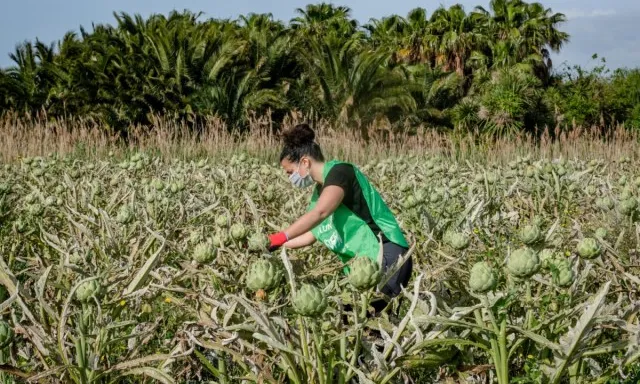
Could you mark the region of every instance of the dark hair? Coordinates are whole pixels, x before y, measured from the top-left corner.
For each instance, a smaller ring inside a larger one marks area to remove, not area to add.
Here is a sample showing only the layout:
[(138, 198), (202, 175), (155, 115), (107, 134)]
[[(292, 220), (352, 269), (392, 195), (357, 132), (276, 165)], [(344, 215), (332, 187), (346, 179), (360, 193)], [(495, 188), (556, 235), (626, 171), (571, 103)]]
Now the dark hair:
[(315, 141), (315, 132), (310, 128), (308, 124), (299, 124), (282, 133), (284, 144), (280, 157), (280, 161), (284, 160), (285, 158), (294, 163), (299, 161), (304, 156), (308, 156), (317, 161), (324, 161), (324, 157), (319, 145)]

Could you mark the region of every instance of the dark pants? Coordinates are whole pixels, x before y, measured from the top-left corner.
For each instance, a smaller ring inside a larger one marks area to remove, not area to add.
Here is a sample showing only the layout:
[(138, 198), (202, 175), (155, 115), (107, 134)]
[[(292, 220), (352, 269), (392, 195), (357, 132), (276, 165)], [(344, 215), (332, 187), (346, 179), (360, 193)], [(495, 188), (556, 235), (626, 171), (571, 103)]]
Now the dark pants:
[[(393, 298), (399, 295), (402, 287), (406, 287), (411, 277), (413, 264), (412, 260), (411, 256), (387, 282), (380, 291), (389, 298)], [(383, 263), (382, 268), (384, 272), (396, 263), (399, 258), (405, 255), (408, 249), (391, 242), (383, 243)], [(387, 306), (388, 302), (383, 299), (379, 299), (372, 302), (371, 305), (374, 309), (376, 314), (382, 311)]]
[[(382, 311), (388, 304), (388, 299), (398, 296), (401, 292), (401, 287), (406, 287), (411, 277), (413, 264), (411, 256), (403, 265), (387, 282), (380, 291), (387, 296), (387, 300), (383, 299), (378, 299), (371, 302), (370, 305), (375, 309), (375, 316)], [(405, 255), (408, 249), (391, 242), (385, 242), (383, 245), (383, 260), (382, 267), (383, 273), (387, 271), (388, 268), (395, 264), (400, 257)], [(352, 309), (350, 305), (345, 305), (345, 310), (349, 311)]]
[[(397, 297), (401, 292), (401, 287), (406, 287), (411, 277), (413, 263), (412, 262), (412, 258), (410, 257), (385, 285), (381, 290), (381, 292), (390, 297)], [(383, 243), (383, 263), (382, 267), (384, 272), (391, 266), (396, 263), (399, 258), (405, 255), (408, 249), (391, 242)]]

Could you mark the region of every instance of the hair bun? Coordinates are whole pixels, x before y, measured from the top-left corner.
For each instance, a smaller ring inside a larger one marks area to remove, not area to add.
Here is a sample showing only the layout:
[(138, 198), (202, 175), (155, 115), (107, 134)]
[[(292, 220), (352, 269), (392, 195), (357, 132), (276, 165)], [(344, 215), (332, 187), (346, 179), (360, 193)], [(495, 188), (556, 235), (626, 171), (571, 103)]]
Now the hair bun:
[(315, 132), (310, 128), (308, 124), (298, 124), (292, 128), (283, 132), (283, 138), (285, 146), (298, 147), (314, 143), (315, 137)]

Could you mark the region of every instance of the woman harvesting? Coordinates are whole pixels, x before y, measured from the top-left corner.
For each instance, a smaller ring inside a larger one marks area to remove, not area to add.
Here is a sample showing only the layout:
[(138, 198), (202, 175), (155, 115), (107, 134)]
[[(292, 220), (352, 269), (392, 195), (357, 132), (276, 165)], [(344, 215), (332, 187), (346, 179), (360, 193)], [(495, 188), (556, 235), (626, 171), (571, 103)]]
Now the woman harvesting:
[[(408, 251), (408, 244), (395, 218), (379, 194), (360, 171), (354, 165), (334, 160), (326, 162), (319, 146), (315, 141), (315, 132), (306, 124), (300, 124), (284, 134), (284, 147), (280, 156), (280, 163), (294, 186), (300, 188), (306, 188), (315, 185), (307, 212), (291, 225), (282, 231), (269, 236), (271, 251), (281, 247), (292, 249), (308, 246), (319, 240), (339, 257), (342, 262), (346, 263), (355, 256), (365, 256), (376, 262), (380, 247), (379, 237), (382, 241), (383, 261), (383, 272)], [(406, 286), (410, 278), (412, 270), (412, 261), (410, 257), (381, 290), (387, 297), (396, 297), (401, 291), (401, 286)], [(382, 309), (379, 304), (374, 306), (377, 312)]]

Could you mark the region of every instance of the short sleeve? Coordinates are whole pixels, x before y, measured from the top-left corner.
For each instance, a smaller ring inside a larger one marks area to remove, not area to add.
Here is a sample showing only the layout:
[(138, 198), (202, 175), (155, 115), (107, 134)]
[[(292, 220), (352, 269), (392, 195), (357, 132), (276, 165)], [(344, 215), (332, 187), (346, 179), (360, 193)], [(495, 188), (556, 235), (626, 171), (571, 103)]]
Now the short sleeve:
[(323, 187), (328, 187), (326, 186), (332, 185), (341, 187), (344, 191), (345, 195), (349, 196), (352, 194), (353, 182), (355, 178), (355, 172), (353, 168), (350, 164), (337, 164), (331, 168), (326, 177), (323, 184)]

